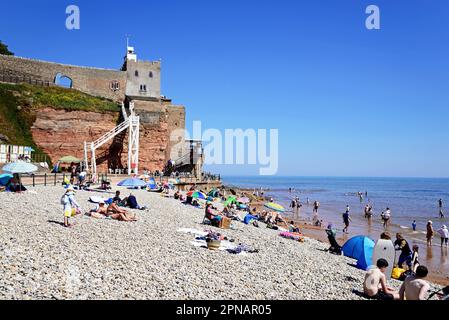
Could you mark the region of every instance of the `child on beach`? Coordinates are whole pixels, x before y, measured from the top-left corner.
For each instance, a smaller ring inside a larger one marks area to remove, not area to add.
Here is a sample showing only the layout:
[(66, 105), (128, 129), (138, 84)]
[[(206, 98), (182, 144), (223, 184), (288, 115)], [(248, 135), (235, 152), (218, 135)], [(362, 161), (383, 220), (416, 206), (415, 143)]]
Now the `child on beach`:
[(69, 223), (69, 218), (70, 218), (81, 212), (81, 208), (74, 196), (75, 195), (75, 191), (72, 186), (68, 186), (68, 187), (65, 192), (61, 199), (61, 204), (63, 204), (64, 218), (64, 227), (70, 227), (73, 225)]
[(408, 300), (424, 300), (426, 294), (430, 288), (429, 283), (425, 279), (428, 273), (428, 269), (424, 266), (418, 266), (416, 270), (416, 275), (412, 275), (407, 277), (403, 283), (399, 291), (400, 299), (403, 300), (407, 299)]
[(364, 292), (370, 299), (381, 300), (399, 300), (399, 293), (395, 291), (391, 288), (387, 286), (385, 272), (388, 266), (388, 262), (384, 259), (379, 259), (376, 263), (376, 267), (369, 269), (365, 276), (364, 285)]
[(415, 272), (417, 268), (420, 264), (418, 260), (419, 253), (418, 255), (419, 248), (418, 245), (413, 245), (412, 250), (413, 250), (412, 257), (412, 271)]
[(415, 219), (412, 224), (413, 231), (416, 231), (417, 224)]

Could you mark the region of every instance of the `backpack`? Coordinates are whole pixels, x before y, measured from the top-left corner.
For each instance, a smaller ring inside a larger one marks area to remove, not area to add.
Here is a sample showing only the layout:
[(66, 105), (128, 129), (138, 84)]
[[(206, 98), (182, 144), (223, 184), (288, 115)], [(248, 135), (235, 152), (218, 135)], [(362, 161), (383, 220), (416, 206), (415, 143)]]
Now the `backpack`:
[(60, 202), (62, 205), (67, 205), (69, 203), (69, 199), (67, 195), (65, 194), (61, 197)]

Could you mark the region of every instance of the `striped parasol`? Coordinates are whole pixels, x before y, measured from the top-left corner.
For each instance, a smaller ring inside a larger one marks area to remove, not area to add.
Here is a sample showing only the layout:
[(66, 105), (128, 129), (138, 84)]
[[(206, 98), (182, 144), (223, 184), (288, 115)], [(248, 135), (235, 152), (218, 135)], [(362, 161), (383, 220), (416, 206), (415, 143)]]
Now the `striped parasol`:
[(191, 191), (187, 193), (187, 196), (198, 199), (201, 199), (206, 200), (206, 195), (203, 193), (199, 191)]

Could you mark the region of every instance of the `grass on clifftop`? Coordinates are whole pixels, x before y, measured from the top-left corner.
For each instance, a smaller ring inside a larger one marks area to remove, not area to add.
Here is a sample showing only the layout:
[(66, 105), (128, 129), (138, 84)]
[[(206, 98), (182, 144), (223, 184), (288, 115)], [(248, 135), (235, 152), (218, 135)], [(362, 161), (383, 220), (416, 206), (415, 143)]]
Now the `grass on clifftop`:
[[(120, 110), (117, 104), (109, 100), (104, 99), (91, 96), (72, 89), (68, 89), (59, 87), (42, 87), (23, 84), (17, 85), (0, 83), (0, 134), (5, 135), (8, 139), (7, 144), (26, 146), (33, 147), (37, 153), (45, 154), (34, 142), (31, 132), (31, 128), (36, 119), (36, 113), (40, 108), (49, 107), (56, 109), (63, 109), (69, 111), (87, 111), (104, 113), (107, 112), (117, 112)], [(50, 165), (51, 159), (48, 157)]]
[(20, 102), (24, 102), (30, 104), (35, 108), (46, 107), (51, 107), (55, 109), (63, 109), (69, 111), (88, 111), (104, 113), (105, 112), (116, 112), (120, 110), (117, 104), (110, 100), (89, 95), (76, 90), (59, 87), (44, 87), (25, 84), (16, 85), (10, 84), (0, 84), (0, 89), (3, 91), (9, 91), (19, 98)]

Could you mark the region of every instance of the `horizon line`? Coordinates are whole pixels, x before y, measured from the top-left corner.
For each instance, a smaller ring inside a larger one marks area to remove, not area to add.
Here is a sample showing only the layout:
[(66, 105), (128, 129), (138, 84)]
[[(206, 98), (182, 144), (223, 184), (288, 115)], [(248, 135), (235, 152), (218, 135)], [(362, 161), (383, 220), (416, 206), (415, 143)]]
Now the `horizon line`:
[(220, 174), (221, 177), (246, 177), (250, 178), (261, 177), (272, 178), (270, 177), (283, 178), (381, 178), (404, 179), (449, 179), (449, 176), (442, 177), (426, 176), (345, 176), (329, 175), (325, 176), (311, 175), (273, 175), (269, 176), (257, 175), (246, 175), (226, 174)]

